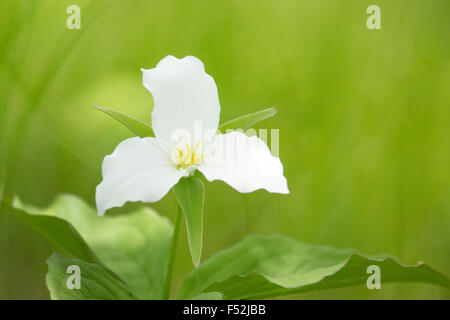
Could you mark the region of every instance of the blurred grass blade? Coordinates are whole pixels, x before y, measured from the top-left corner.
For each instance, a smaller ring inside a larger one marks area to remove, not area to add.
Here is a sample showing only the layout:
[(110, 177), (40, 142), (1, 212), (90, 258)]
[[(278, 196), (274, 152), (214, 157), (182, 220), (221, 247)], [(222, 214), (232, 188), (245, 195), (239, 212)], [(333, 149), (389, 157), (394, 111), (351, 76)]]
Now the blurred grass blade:
[[(6, 159), (4, 158), (0, 158), (0, 209), (1, 209), (5, 195), (6, 185), (6, 177), (7, 179), (6, 170)], [(1, 146), (1, 142), (0, 144)]]
[(109, 108), (94, 105), (93, 107), (109, 115), (120, 122), (124, 125), (131, 131), (138, 136), (142, 138), (145, 137), (153, 137), (154, 135), (153, 131), (150, 125), (129, 115), (123, 113)]
[[(136, 298), (127, 286), (110, 275), (107, 271), (97, 264), (89, 263), (79, 259), (70, 259), (55, 253), (47, 260), (48, 268), (48, 272), (46, 276), (46, 283), (49, 290), (51, 298), (55, 300), (135, 300)], [(69, 266), (75, 266), (79, 268), (79, 275), (80, 287), (70, 289), (67, 282), (73, 280), (68, 278), (76, 274), (67, 272)]]
[(0, 209), (2, 206), (3, 201), (5, 187), (6, 183), (6, 179), (5, 175), (2, 174), (2, 171), (0, 167)]
[(235, 130), (239, 129), (246, 130), (250, 128), (257, 123), (273, 116), (277, 113), (277, 109), (273, 107), (266, 109), (249, 114), (242, 116), (226, 122), (219, 126), (218, 131), (219, 129), (222, 133), (226, 133), (226, 130)]
[(192, 178), (182, 178), (173, 188), (174, 193), (177, 200), (183, 211), (185, 218), (189, 245), (193, 263), (197, 268), (201, 258), (202, 246), (203, 220), (204, 187), (200, 179), (191, 177)]
[(352, 249), (337, 249), (329, 247), (308, 244), (280, 235), (264, 236), (254, 235), (248, 237), (233, 247), (219, 252), (203, 263), (187, 277), (179, 295), (179, 299), (188, 299), (207, 292), (220, 292), (224, 294), (224, 299), (255, 299), (270, 298), (332, 288), (340, 288), (355, 285), (366, 285), (371, 274), (367, 271), (369, 266), (374, 265), (378, 266), (380, 271), (381, 287), (386, 283), (393, 282), (420, 282), (434, 284), (450, 288), (450, 282), (446, 277), (423, 264), (407, 266), (401, 264), (391, 257), (384, 255), (370, 257), (363, 255)]

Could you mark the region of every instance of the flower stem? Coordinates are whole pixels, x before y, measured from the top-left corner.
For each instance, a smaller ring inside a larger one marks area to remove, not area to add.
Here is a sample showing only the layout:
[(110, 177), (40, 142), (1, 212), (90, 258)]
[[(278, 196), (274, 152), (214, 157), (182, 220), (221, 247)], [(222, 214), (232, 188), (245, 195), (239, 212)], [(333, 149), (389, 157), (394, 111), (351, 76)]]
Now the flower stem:
[(178, 209), (177, 211), (175, 225), (172, 240), (168, 263), (167, 268), (165, 283), (163, 294), (163, 299), (167, 300), (168, 299), (170, 298), (170, 293), (172, 277), (175, 258), (176, 249), (178, 240), (179, 229), (181, 220), (182, 210), (180, 206), (178, 204)]

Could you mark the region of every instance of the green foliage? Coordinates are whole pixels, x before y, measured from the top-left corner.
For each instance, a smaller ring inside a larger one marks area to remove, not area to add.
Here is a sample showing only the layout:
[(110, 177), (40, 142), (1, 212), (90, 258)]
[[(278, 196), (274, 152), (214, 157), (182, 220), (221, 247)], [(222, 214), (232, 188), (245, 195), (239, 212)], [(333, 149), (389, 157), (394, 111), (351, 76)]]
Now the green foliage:
[[(78, 232), (69, 221), (58, 216), (58, 213), (50, 214), (39, 214), (43, 211), (22, 204), (17, 197), (14, 201), (13, 206), (8, 207), (8, 210), (22, 219), (29, 224), (39, 232), (53, 244), (62, 252), (73, 257), (76, 257), (88, 262), (100, 263), (100, 261)], [(83, 212), (80, 212), (80, 216), (83, 216)]]
[[(92, 263), (88, 263), (79, 259), (70, 259), (55, 253), (47, 260), (48, 268), (48, 272), (46, 278), (46, 283), (53, 300), (90, 300), (94, 299), (99, 300), (134, 300), (136, 298), (127, 286), (112, 276), (99, 265)], [(71, 274), (67, 273), (68, 267), (73, 265), (79, 267), (80, 271), (80, 289), (70, 289), (67, 285), (67, 281)]]
[(206, 292), (208, 293), (203, 293), (196, 296), (190, 299), (191, 300), (222, 300), (223, 298), (223, 294), (218, 292)]
[[(106, 266), (114, 272), (127, 283), (136, 296), (142, 299), (157, 299), (162, 297), (166, 269), (170, 242), (173, 228), (168, 220), (160, 216), (151, 209), (144, 207), (123, 215), (98, 217), (95, 210), (77, 197), (69, 195), (61, 195), (48, 208), (39, 209), (16, 203), (20, 209), (13, 210), (39, 231), (65, 249), (64, 252), (76, 258)], [(99, 260), (93, 257), (92, 251), (97, 256)]]
[(311, 291), (365, 284), (369, 276), (366, 272), (368, 266), (373, 265), (379, 266), (381, 270), (381, 284), (392, 282), (425, 282), (439, 285), (450, 288), (450, 282), (447, 278), (423, 264), (412, 266), (401, 265), (392, 258), (387, 256), (367, 257), (352, 249), (345, 250), (307, 244), (280, 235), (268, 236), (253, 235), (248, 237), (234, 247), (221, 251), (206, 261), (188, 276), (178, 298), (183, 299), (207, 292), (220, 292), (224, 294), (224, 299), (253, 299), (270, 298)]
[(185, 218), (189, 245), (193, 263), (197, 268), (201, 260), (203, 229), (203, 208), (205, 195), (204, 192), (204, 187), (202, 181), (197, 178), (182, 178), (173, 188), (173, 190), (176, 198), (183, 211)]
[(125, 126), (136, 135), (142, 138), (145, 137), (150, 137), (154, 136), (153, 130), (152, 130), (151, 126), (147, 124), (142, 121), (118, 111), (106, 107), (96, 106), (92, 106), (95, 108), (109, 115), (113, 118), (117, 120)]
[[(54, 253), (48, 260), (49, 269), (46, 280), (52, 299), (161, 299), (168, 260), (169, 243), (173, 229), (169, 221), (148, 208), (143, 208), (124, 215), (98, 217), (95, 211), (75, 196), (63, 195), (56, 199), (52, 205), (45, 209), (39, 209), (15, 201), (14, 205), (7, 204), (11, 212), (18, 215), (35, 228), (73, 258), (69, 258)], [(369, 265), (380, 266), (382, 284), (393, 282), (424, 282), (450, 288), (450, 281), (444, 276), (425, 265), (406, 266), (387, 256), (367, 257), (352, 249), (336, 249), (308, 244), (280, 235), (266, 236), (252, 235), (230, 248), (219, 252), (202, 264), (188, 276), (178, 296), (179, 299), (250, 299), (269, 298), (311, 291), (365, 284), (369, 276), (366, 271)], [(201, 223), (203, 196), (203, 187), (199, 179), (187, 178), (180, 181), (174, 191), (184, 211), (189, 233), (197, 235), (190, 236), (192, 256), (199, 257), (201, 246)], [(79, 266), (81, 273), (81, 290), (70, 290), (66, 285), (69, 274), (66, 269), (71, 265)]]
[(235, 118), (220, 125), (218, 129), (220, 132), (224, 133), (228, 130), (237, 130), (239, 129), (246, 130), (250, 128), (259, 122), (275, 115), (277, 112), (276, 108), (272, 107), (267, 109), (262, 110)]

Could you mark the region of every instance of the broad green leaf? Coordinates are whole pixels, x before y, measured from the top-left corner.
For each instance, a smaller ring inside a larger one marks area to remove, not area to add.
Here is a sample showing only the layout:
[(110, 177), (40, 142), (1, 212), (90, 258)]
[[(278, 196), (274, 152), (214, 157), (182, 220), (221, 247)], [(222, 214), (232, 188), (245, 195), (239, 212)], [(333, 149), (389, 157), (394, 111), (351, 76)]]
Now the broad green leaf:
[(75, 228), (67, 221), (61, 218), (54, 216), (34, 214), (29, 214), (32, 212), (36, 212), (36, 210), (29, 210), (32, 208), (25, 208), (17, 198), (12, 206), (4, 200), (4, 208), (16, 215), (29, 224), (57, 247), (63, 253), (70, 256), (79, 258), (87, 262), (91, 262), (101, 264), (100, 261)]
[(185, 217), (188, 239), (189, 246), (192, 258), (193, 264), (197, 267), (200, 263), (202, 247), (203, 221), (204, 186), (200, 179), (191, 177), (192, 178), (182, 178), (173, 188), (174, 193), (177, 200), (183, 211)]
[(208, 293), (203, 293), (192, 298), (191, 300), (222, 300), (223, 298), (223, 294), (218, 292), (206, 292)]
[[(89, 300), (93, 299), (102, 300), (134, 300), (136, 298), (125, 284), (119, 281), (112, 276), (99, 265), (92, 263), (88, 263), (79, 259), (71, 259), (55, 253), (47, 260), (48, 268), (48, 272), (46, 276), (46, 283), (51, 295), (52, 300)], [(72, 286), (77, 281), (73, 278), (79, 276), (79, 288)], [(71, 266), (79, 267), (76, 271), (69, 268)]]
[(131, 131), (138, 136), (142, 138), (145, 137), (153, 137), (154, 135), (153, 131), (150, 125), (129, 115), (123, 113), (109, 108), (94, 105), (93, 107), (99, 110), (104, 112), (120, 122), (124, 125)]
[(257, 123), (261, 121), (271, 117), (277, 113), (277, 109), (273, 107), (259, 111), (239, 117), (221, 124), (218, 129), (220, 132), (224, 133), (228, 130), (235, 130), (239, 129), (246, 130), (250, 128)]
[(363, 255), (352, 249), (336, 249), (328, 247), (307, 244), (281, 235), (265, 236), (252, 235), (233, 247), (222, 251), (216, 254), (201, 265), (188, 276), (179, 295), (179, 299), (187, 299), (208, 292), (220, 292), (224, 294), (224, 299), (257, 299), (274, 297), (332, 288), (339, 288), (354, 285), (365, 285), (370, 274), (366, 273), (369, 265), (379, 265), (381, 272), (381, 286), (390, 282), (424, 282), (443, 286), (449, 288), (450, 282), (446, 277), (423, 264), (412, 266), (406, 266), (399, 263), (393, 258), (385, 255), (370, 257)]
[[(148, 208), (144, 207), (123, 215), (109, 215), (98, 217), (96, 211), (76, 196), (70, 195), (60, 195), (47, 209), (38, 209), (28, 205), (17, 204), (28, 218), (28, 222), (34, 226), (40, 228), (42, 233), (55, 241), (61, 246), (66, 246), (67, 241), (72, 241), (70, 237), (65, 237), (63, 233), (69, 233), (67, 228), (60, 232), (52, 225), (59, 221), (68, 222), (78, 232), (101, 262), (123, 279), (137, 296), (142, 299), (160, 299), (162, 294), (173, 228), (169, 220), (160, 216), (154, 211)], [(72, 255), (88, 262), (94, 262), (86, 258), (82, 250), (72, 251)], [(46, 219), (46, 223), (35, 224), (38, 219)]]

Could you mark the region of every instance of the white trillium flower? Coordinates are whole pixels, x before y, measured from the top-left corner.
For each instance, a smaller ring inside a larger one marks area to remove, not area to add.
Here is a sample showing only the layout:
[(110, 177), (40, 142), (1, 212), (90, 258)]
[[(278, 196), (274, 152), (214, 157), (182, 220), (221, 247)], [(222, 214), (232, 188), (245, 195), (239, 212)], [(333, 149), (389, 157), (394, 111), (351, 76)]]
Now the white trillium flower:
[(152, 93), (154, 100), (154, 109), (152, 113), (152, 127), (156, 137), (137, 137), (126, 139), (117, 146), (113, 153), (104, 158), (102, 169), (103, 180), (96, 188), (96, 202), (99, 215), (103, 215), (107, 209), (121, 206), (130, 201), (155, 202), (163, 198), (180, 179), (191, 175), (198, 169), (208, 181), (221, 180), (240, 192), (246, 193), (261, 189), (276, 193), (288, 194), (287, 179), (283, 175), (283, 167), (278, 157), (273, 157), (266, 143), (255, 136), (249, 137), (238, 131), (225, 134), (217, 134), (220, 110), (217, 88), (213, 78), (205, 72), (203, 63), (192, 55), (179, 60), (172, 56), (167, 56), (152, 69), (143, 70), (143, 84)]

